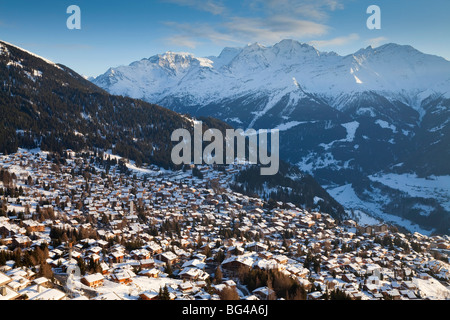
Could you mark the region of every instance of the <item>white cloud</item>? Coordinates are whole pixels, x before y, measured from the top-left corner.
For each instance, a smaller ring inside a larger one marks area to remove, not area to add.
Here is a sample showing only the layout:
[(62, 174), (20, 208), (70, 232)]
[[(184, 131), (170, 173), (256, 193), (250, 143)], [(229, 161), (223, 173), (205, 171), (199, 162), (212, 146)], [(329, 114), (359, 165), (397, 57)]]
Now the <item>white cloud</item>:
[(274, 16), (269, 18), (251, 18), (235, 17), (225, 24), (228, 33), (231, 33), (235, 38), (240, 39), (241, 43), (256, 42), (254, 41), (271, 44), (277, 41), (288, 38), (302, 38), (326, 34), (328, 27), (322, 24), (316, 23), (311, 21), (295, 19), (282, 16)]
[[(330, 29), (324, 22), (328, 17), (329, 12), (344, 8), (342, 2), (347, 0), (242, 0), (241, 10), (229, 6), (225, 7), (220, 0), (163, 0), (180, 5), (192, 7), (219, 15), (215, 22), (203, 23), (181, 23), (172, 21), (164, 23), (174, 30), (174, 34), (167, 37), (166, 42), (184, 45), (189, 48), (193, 48), (200, 43), (205, 43), (209, 41), (221, 46), (252, 43), (257, 42), (270, 45), (283, 39), (291, 39), (302, 40), (326, 35)], [(319, 46), (326, 42), (317, 42)]]
[(196, 48), (199, 43), (199, 42), (194, 40), (191, 38), (181, 35), (175, 35), (165, 39), (168, 44), (173, 45), (190, 48), (192, 49)]
[(347, 36), (339, 37), (327, 40), (319, 40), (311, 41), (308, 43), (318, 49), (322, 49), (323, 48), (341, 46), (346, 45), (354, 41), (356, 41), (360, 38), (358, 34), (354, 33), (351, 34)]
[(330, 11), (334, 11), (339, 9), (343, 9), (343, 0), (249, 0), (249, 6), (262, 12), (293, 16), (322, 21), (327, 19)]
[(219, 15), (224, 13), (226, 10), (226, 8), (222, 1), (212, 0), (163, 0), (164, 2), (178, 4), (176, 5), (187, 6), (192, 7), (198, 10), (209, 12), (215, 15)]
[[(179, 45), (184, 42), (189, 44), (189, 48), (195, 48), (202, 40), (211, 41), (216, 44), (221, 45), (225, 43), (242, 43), (234, 39), (233, 35), (226, 32), (218, 30), (213, 26), (209, 24), (203, 23), (188, 23), (166, 22), (165, 25), (168, 26), (177, 31), (177, 34), (169, 37), (166, 40), (169, 42), (175, 43)], [(176, 41), (178, 40), (182, 41), (178, 43), (172, 41)]]
[(385, 37), (379, 37), (375, 38), (367, 39), (366, 44), (371, 46), (374, 47), (379, 47), (379, 46), (389, 40)]

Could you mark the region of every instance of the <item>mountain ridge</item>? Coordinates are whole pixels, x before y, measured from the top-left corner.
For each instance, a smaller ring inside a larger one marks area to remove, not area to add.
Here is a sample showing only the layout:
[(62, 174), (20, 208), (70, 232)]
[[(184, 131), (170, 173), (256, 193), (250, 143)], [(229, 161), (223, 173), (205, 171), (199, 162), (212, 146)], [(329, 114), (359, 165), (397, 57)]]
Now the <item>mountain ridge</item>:
[[(312, 46), (292, 40), (284, 40), (272, 46), (267, 47), (257, 44), (251, 44), (243, 48), (225, 48), (218, 57), (198, 58), (192, 54), (168, 52), (135, 62), (129, 65), (109, 69), (106, 73), (95, 78), (92, 82), (109, 91), (120, 94), (129, 87), (125, 82), (123, 86), (112, 74), (119, 74), (122, 81), (130, 81), (140, 89), (129, 92), (129, 96), (159, 103), (165, 98), (189, 94), (196, 97), (196, 103), (204, 105), (221, 98), (227, 98), (233, 95), (237, 96), (250, 91), (277, 90), (289, 88), (292, 93), (297, 83), (307, 92), (319, 95), (338, 109), (340, 105), (329, 99), (355, 92), (380, 91), (386, 94), (399, 91), (398, 87), (409, 81), (409, 88), (402, 88), (404, 95), (416, 95), (435, 88), (436, 93), (450, 94), (448, 89), (441, 85), (450, 80), (450, 62), (440, 57), (422, 53), (409, 45), (386, 44), (376, 48), (368, 47), (353, 54), (342, 56), (332, 52), (320, 52)], [(168, 62), (175, 57), (189, 57), (190, 66), (183, 65), (184, 73), (169, 74), (175, 67), (157, 69), (157, 65), (148, 65), (147, 62), (152, 63), (157, 57)], [(216, 89), (217, 84), (240, 80), (244, 84), (242, 88), (224, 87), (220, 90)], [(158, 90), (159, 88), (148, 81), (155, 81), (163, 76), (167, 77), (164, 90)], [(263, 79), (268, 79), (266, 83), (260, 81), (254, 86), (247, 86), (249, 82), (257, 82), (252, 76), (254, 73)], [(189, 85), (192, 80), (202, 84), (202, 93), (196, 91), (194, 85)], [(399, 50), (403, 54), (407, 54), (409, 60), (413, 54), (415, 61), (407, 61), (398, 57)], [(271, 81), (271, 75), (281, 70), (281, 76), (276, 77), (275, 81)], [(208, 88), (201, 80), (216, 82)], [(394, 75), (390, 78), (382, 73), (380, 69)], [(423, 78), (418, 84), (414, 77), (419, 75)], [(430, 89), (430, 85), (423, 86), (422, 82), (434, 82)], [(126, 68), (131, 68), (133, 72), (128, 73)], [(400, 94), (393, 97), (403, 99)], [(394, 62), (385, 60), (396, 58)]]

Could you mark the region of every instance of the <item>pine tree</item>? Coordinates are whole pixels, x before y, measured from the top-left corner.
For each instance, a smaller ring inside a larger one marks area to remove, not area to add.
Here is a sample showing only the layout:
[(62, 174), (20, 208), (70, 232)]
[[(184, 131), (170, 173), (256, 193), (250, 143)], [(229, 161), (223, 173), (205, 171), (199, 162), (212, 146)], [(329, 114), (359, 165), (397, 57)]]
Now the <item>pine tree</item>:
[(214, 279), (215, 284), (219, 284), (222, 283), (223, 275), (222, 271), (220, 267), (221, 266), (218, 266), (215, 272)]
[(166, 265), (165, 270), (164, 272), (168, 274), (168, 277), (172, 278), (173, 276), (173, 272), (172, 267), (170, 262), (167, 262)]
[(158, 299), (161, 300), (170, 300), (170, 294), (167, 285), (165, 285), (164, 288), (160, 287), (158, 295)]

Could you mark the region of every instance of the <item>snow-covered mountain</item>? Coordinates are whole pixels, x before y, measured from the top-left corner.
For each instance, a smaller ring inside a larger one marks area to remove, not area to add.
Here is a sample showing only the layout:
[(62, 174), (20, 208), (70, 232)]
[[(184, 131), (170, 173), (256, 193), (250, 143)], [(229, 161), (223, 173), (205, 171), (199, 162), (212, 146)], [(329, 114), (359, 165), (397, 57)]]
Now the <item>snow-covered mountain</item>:
[[(450, 175), (450, 61), (440, 57), (423, 53), (408, 45), (388, 44), (376, 48), (368, 47), (345, 57), (332, 52), (321, 52), (309, 45), (292, 40), (284, 40), (268, 48), (257, 43), (241, 48), (225, 48), (218, 57), (197, 58), (193, 54), (168, 52), (112, 69), (92, 81), (111, 93), (138, 98), (170, 108), (178, 112), (219, 118), (236, 127), (251, 128), (280, 129), (280, 151), (283, 158), (311, 173), (330, 190), (350, 184), (362, 201), (376, 202), (377, 211), (406, 217), (426, 227), (450, 227), (450, 211), (441, 200), (409, 196), (399, 187), (388, 186), (368, 177), (373, 175), (410, 173), (422, 177)], [(419, 209), (425, 206), (430, 209), (426, 215)]]
[(250, 94), (267, 95), (275, 102), (286, 95), (291, 95), (292, 103), (308, 94), (316, 95), (338, 109), (342, 108), (358, 94), (365, 92), (375, 91), (387, 97), (418, 107), (423, 99), (434, 93), (444, 93), (450, 96), (450, 62), (440, 57), (424, 54), (411, 47), (394, 44), (387, 44), (377, 48), (368, 47), (348, 56), (341, 56), (332, 52), (320, 52), (313, 47), (293, 40), (284, 40), (269, 48), (256, 43), (242, 48), (225, 48), (218, 57), (198, 58), (188, 53), (178, 53), (168, 52), (135, 62), (129, 65), (110, 69), (104, 74), (96, 78), (93, 82), (112, 93), (125, 95), (158, 103), (171, 99), (183, 101), (183, 107), (195, 107), (204, 106), (221, 100), (246, 96)]

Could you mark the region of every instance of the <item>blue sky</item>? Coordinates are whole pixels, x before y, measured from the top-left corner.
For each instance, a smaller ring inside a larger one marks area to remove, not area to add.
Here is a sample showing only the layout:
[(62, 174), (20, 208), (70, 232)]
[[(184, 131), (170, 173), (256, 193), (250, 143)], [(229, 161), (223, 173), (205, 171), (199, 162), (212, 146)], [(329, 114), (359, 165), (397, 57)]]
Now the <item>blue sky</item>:
[[(241, 47), (249, 43), (258, 42), (264, 45), (272, 45), (286, 38), (312, 44), (322, 51), (334, 51), (342, 55), (349, 54), (369, 45), (377, 46), (389, 42), (411, 45), (423, 52), (438, 55), (450, 60), (450, 0), (421, 1), (417, 0), (200, 0), (52, 0), (31, 1), (27, 0), (0, 0), (0, 39), (12, 43), (56, 62), (64, 64), (83, 75), (96, 76), (104, 72), (111, 66), (126, 65), (134, 61), (167, 51), (177, 51), (190, 52), (198, 56), (218, 55), (225, 46)], [(368, 30), (365, 22), (369, 16), (366, 12), (367, 6), (375, 4), (381, 8), (381, 30)], [(69, 16), (66, 12), (67, 7), (74, 4), (81, 8), (81, 30), (68, 30), (65, 22)]]

